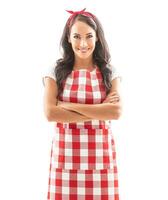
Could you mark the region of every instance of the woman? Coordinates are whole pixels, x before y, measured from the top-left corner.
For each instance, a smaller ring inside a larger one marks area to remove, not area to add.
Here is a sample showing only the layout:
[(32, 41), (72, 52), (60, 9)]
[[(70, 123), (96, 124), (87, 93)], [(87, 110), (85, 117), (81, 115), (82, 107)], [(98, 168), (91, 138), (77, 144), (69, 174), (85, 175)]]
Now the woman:
[(121, 99), (119, 93), (120, 78), (117, 74), (114, 67), (110, 65), (110, 56), (102, 27), (96, 16), (84, 10), (78, 12), (68, 11), (71, 15), (67, 21), (64, 29), (61, 41), (61, 46), (63, 50), (63, 57), (56, 62), (55, 66), (49, 69), (50, 71), (43, 76), (43, 83), (45, 87), (44, 96), (44, 111), (46, 118), (50, 121), (56, 122), (55, 127), (55, 134), (52, 142), (48, 196), (48, 200), (66, 200), (77, 199), (82, 200), (86, 199), (109, 200), (119, 200), (115, 145), (110, 124), (113, 119), (118, 120), (121, 114)]

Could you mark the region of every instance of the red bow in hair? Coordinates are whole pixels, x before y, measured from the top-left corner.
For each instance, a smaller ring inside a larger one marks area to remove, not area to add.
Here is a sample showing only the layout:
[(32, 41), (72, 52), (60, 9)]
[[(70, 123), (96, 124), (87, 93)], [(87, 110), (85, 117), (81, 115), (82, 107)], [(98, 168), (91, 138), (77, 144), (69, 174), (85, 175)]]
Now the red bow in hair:
[(71, 21), (75, 16), (79, 14), (91, 17), (94, 19), (94, 15), (88, 12), (85, 12), (86, 8), (82, 9), (84, 10), (78, 11), (74, 11), (66, 10), (67, 12), (71, 14), (71, 15), (68, 20), (68, 26), (69, 26)]

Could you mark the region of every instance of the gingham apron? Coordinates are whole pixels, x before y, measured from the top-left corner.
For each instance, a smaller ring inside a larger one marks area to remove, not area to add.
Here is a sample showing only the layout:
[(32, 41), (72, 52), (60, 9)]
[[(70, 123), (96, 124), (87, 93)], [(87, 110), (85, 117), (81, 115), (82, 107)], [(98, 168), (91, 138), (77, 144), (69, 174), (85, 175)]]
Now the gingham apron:
[[(48, 200), (119, 200), (118, 187), (118, 181), (115, 146), (110, 123), (112, 122), (108, 120), (92, 120), (88, 121), (75, 123), (56, 123), (55, 128), (55, 133), (52, 142), (48, 191)], [(105, 88), (103, 82), (101, 73), (98, 67), (97, 67), (91, 72), (86, 69), (81, 69), (72, 71), (63, 84), (63, 91), (59, 98), (61, 101), (77, 103), (93, 104), (102, 103), (106, 97)]]

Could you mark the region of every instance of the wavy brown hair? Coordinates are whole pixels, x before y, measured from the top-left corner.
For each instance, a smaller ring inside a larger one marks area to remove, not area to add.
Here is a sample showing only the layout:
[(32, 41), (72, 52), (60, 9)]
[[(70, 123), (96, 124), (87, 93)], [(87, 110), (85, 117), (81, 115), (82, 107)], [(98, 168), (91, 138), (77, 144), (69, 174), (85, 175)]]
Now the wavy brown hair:
[(105, 39), (104, 32), (101, 24), (97, 17), (92, 18), (81, 14), (77, 14), (71, 21), (70, 25), (68, 27), (68, 19), (67, 21), (64, 28), (60, 43), (60, 47), (62, 48), (63, 52), (62, 58), (58, 59), (55, 64), (55, 74), (58, 87), (58, 96), (60, 95), (63, 90), (63, 82), (72, 71), (73, 70), (74, 62), (74, 53), (72, 48), (71, 43), (68, 42), (68, 37), (69, 37), (72, 25), (77, 21), (80, 21), (85, 23), (91, 27), (96, 33), (98, 40), (96, 43), (95, 48), (93, 52), (93, 60), (94, 64), (98, 66), (101, 72), (106, 90), (106, 94), (108, 94), (112, 85), (111, 83), (112, 69), (112, 65), (110, 65), (110, 56), (109, 49), (107, 43)]

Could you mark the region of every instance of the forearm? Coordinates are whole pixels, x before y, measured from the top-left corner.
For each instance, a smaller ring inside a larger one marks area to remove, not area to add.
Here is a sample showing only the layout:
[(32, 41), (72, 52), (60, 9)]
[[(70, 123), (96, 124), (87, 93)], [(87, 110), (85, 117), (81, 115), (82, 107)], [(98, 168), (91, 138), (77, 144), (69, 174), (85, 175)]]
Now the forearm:
[(74, 111), (67, 110), (58, 105), (59, 106), (53, 106), (48, 109), (49, 110), (48, 113), (47, 117), (48, 121), (54, 121), (62, 123), (65, 122), (65, 123), (82, 122), (92, 120), (91, 118), (84, 115), (76, 112)]
[(92, 118), (100, 120), (105, 120), (118, 119), (120, 114), (120, 103), (111, 103), (93, 104), (86, 104), (72, 103), (69, 103), (61, 105), (66, 109), (71, 111), (75, 111), (90, 118)]

